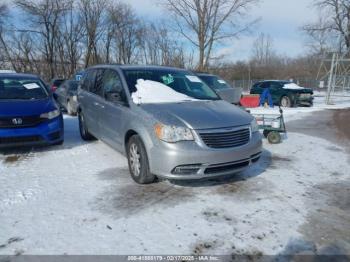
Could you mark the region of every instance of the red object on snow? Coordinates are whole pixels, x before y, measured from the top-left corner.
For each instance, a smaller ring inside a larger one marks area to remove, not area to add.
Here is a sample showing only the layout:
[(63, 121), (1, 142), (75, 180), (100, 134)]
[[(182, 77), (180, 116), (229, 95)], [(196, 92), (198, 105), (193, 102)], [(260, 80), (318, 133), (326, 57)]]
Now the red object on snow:
[(259, 107), (260, 100), (260, 96), (258, 95), (245, 95), (241, 98), (240, 103), (243, 107), (249, 108), (252, 108)]

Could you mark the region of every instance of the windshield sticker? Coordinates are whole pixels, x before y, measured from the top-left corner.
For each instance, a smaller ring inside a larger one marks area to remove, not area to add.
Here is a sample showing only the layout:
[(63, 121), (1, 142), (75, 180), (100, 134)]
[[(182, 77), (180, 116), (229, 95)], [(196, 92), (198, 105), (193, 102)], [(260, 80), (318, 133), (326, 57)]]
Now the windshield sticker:
[(201, 83), (202, 81), (196, 76), (190, 75), (186, 75), (186, 77), (189, 81), (197, 83)]
[(164, 84), (168, 85), (174, 82), (174, 77), (170, 74), (166, 75), (168, 76), (162, 76), (162, 80)]
[(29, 84), (23, 84), (23, 85), (25, 88), (30, 90), (31, 89), (36, 89), (41, 87), (37, 84), (35, 83), (31, 83)]
[(217, 81), (221, 84), (226, 84), (226, 81), (218, 79), (220, 80)]

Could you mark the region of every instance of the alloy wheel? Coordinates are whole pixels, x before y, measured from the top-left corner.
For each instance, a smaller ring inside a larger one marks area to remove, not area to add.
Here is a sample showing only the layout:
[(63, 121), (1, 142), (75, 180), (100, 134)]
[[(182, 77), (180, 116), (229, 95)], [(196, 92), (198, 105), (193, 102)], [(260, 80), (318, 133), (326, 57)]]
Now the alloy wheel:
[(138, 147), (135, 143), (134, 143), (130, 145), (129, 153), (130, 161), (130, 165), (133, 173), (136, 177), (140, 176), (141, 168), (141, 156), (139, 152)]

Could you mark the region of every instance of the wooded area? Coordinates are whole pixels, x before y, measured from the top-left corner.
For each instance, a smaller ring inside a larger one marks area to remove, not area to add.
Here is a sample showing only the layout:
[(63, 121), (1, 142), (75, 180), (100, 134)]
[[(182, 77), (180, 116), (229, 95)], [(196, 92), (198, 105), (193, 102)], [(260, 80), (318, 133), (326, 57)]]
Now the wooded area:
[(154, 20), (150, 21), (138, 15), (132, 7), (124, 2), (109, 0), (16, 0), (0, 6), (0, 68), (10, 67), (19, 72), (31, 72), (39, 74), (48, 80), (57, 77), (69, 77), (90, 65), (103, 63), (167, 65), (217, 73), (229, 81), (245, 79), (291, 79), (316, 78), (320, 62), (328, 52), (336, 51), (346, 55), (350, 49), (350, 3), (346, 0), (314, 0), (320, 18), (313, 24), (309, 24), (300, 29), (300, 41), (305, 42), (305, 56), (294, 58), (288, 57), (288, 50), (282, 55), (275, 52), (273, 40), (269, 34), (261, 33), (257, 38), (252, 48), (250, 58), (245, 61), (229, 62), (224, 57), (216, 56), (216, 51), (226, 43), (239, 40), (239, 35), (252, 31), (255, 24), (259, 23), (259, 19), (248, 17), (251, 8), (255, 7), (259, 0), (167, 0), (160, 3), (168, 15), (160, 21)]

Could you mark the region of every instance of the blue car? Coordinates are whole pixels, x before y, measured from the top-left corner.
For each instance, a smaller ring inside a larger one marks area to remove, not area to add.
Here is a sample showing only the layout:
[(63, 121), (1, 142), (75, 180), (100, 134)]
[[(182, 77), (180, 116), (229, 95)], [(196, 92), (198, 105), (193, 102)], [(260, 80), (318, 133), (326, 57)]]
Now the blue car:
[(63, 143), (64, 137), (63, 117), (59, 107), (48, 89), (40, 78), (34, 75), (24, 74), (0, 74), (0, 148), (18, 146), (54, 145)]

